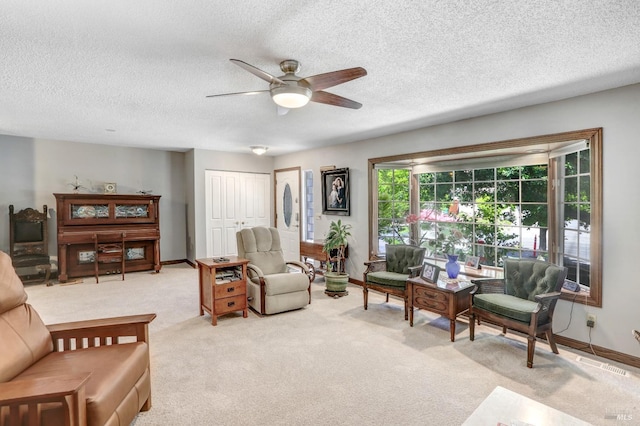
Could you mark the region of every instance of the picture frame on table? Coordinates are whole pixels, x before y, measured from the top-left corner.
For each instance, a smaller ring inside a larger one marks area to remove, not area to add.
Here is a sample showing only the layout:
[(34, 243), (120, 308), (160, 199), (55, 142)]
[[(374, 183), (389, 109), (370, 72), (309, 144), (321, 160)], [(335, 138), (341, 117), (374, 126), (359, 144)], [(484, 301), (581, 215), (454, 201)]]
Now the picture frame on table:
[(433, 283), (437, 283), (439, 275), (442, 269), (437, 265), (426, 262), (424, 262), (421, 275), (422, 279), (428, 282)]
[(342, 168), (340, 169), (326, 170), (321, 172), (322, 192), (322, 200), (323, 214), (332, 215), (341, 215), (350, 216), (350, 200), (349, 177), (349, 168)]
[(464, 266), (467, 267), (475, 269), (480, 269), (480, 257), (478, 256), (467, 256), (465, 260)]

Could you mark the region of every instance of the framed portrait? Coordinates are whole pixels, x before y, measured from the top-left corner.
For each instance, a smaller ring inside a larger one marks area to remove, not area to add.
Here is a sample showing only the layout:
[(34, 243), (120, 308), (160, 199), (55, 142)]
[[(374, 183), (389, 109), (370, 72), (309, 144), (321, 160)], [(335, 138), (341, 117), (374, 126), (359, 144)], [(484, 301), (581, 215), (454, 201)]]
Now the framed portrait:
[(433, 283), (437, 283), (441, 268), (434, 264), (428, 263), (429, 262), (424, 262), (421, 276), (423, 280)]
[(480, 269), (480, 257), (478, 256), (467, 256), (465, 261), (464, 266), (476, 269)]
[(323, 214), (332, 215), (350, 215), (350, 201), (349, 178), (349, 168), (341, 168), (343, 169), (326, 170), (321, 172), (322, 188), (322, 200)]

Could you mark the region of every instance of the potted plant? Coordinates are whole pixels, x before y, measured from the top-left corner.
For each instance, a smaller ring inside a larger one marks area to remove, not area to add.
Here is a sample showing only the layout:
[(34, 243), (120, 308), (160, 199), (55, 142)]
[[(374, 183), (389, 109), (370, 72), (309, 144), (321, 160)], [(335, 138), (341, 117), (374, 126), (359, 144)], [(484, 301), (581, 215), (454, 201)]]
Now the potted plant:
[[(332, 221), (330, 225), (329, 230), (324, 242), (323, 251), (327, 253), (330, 259), (327, 265), (327, 271), (325, 274), (325, 282), (326, 288), (325, 293), (332, 296), (342, 296), (348, 294), (346, 288), (349, 278), (348, 274), (342, 272), (342, 263), (348, 243), (347, 239), (350, 235), (351, 224), (343, 224), (340, 219), (337, 221)], [(332, 251), (335, 251), (336, 256), (332, 257)]]

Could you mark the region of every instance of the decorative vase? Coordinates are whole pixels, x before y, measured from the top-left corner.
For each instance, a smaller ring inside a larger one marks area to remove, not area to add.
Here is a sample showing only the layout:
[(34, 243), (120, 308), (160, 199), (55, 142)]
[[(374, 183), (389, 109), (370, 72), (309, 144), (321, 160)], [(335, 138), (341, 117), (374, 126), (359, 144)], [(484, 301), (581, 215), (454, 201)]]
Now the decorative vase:
[(448, 260), (445, 266), (446, 271), (449, 278), (457, 278), (458, 274), (460, 270), (460, 266), (457, 262), (458, 256), (459, 255), (447, 254)]

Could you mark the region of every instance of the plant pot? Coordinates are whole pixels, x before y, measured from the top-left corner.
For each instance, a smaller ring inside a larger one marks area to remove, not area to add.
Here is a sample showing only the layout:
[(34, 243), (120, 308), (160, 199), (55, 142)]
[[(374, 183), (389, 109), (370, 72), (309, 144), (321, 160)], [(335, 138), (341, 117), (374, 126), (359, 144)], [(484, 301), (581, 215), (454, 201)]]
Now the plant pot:
[(326, 289), (325, 290), (326, 294), (334, 297), (338, 297), (343, 296), (349, 294), (346, 290), (349, 278), (349, 274), (343, 273), (327, 272), (324, 276)]

